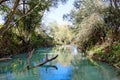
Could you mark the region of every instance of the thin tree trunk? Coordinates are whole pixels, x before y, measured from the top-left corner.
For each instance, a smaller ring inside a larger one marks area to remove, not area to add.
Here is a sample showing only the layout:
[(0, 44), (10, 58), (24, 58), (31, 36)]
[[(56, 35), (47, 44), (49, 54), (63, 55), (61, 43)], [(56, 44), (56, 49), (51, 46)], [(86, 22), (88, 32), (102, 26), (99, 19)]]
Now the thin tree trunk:
[(8, 16), (8, 18), (6, 22), (4, 24), (0, 30), (0, 35), (4, 35), (2, 34), (7, 31), (9, 28), (10, 23), (13, 18), (14, 15), (16, 11), (19, 4), (19, 1), (21, 0), (16, 0), (13, 7), (10, 12)]
[(33, 54), (35, 50), (34, 48), (33, 50), (28, 53), (27, 65), (27, 69), (31, 68), (30, 67), (30, 59), (31, 59)]

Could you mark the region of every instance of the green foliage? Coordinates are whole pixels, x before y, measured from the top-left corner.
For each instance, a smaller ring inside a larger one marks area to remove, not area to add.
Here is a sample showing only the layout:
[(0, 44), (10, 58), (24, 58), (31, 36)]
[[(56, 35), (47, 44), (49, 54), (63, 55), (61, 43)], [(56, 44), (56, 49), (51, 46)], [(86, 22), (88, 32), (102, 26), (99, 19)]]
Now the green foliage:
[(106, 26), (103, 15), (104, 13), (104, 9), (105, 11), (108, 6), (102, 1), (104, 0), (75, 0), (75, 4), (74, 5), (76, 8), (76, 10), (74, 10), (71, 12), (71, 16), (73, 20), (72, 20), (74, 25), (73, 29), (74, 35), (75, 33), (74, 40), (80, 48), (81, 47), (83, 47), (81, 48), (85, 50), (89, 49), (96, 44), (96, 43), (101, 41), (101, 37), (105, 38), (106, 32)]
[[(113, 51), (107, 54), (102, 56), (106, 59), (107, 58), (106, 62), (107, 61), (110, 63), (116, 64), (119, 63), (120, 59), (120, 48), (116, 49), (115, 51), (115, 49), (111, 50)], [(114, 49), (117, 45), (113, 47)]]
[[(118, 35), (119, 32), (118, 31), (119, 22), (118, 22), (120, 18), (119, 19), (118, 11), (119, 13), (119, 8), (118, 8), (114, 6), (116, 2), (113, 4), (112, 5), (102, 0), (75, 0), (75, 4), (73, 5), (77, 8), (74, 10), (72, 10), (70, 15), (67, 15), (72, 17), (67, 19), (74, 19), (70, 21), (73, 21), (74, 26), (73, 29), (73, 33), (74, 31), (76, 35), (74, 37), (74, 41), (77, 42), (78, 46), (81, 47), (86, 50), (86, 49), (90, 49), (92, 47), (97, 43), (101, 44), (101, 43), (105, 42), (105, 38), (107, 41), (107, 38), (112, 38), (114, 41)], [(111, 33), (108, 32), (111, 30)], [(116, 5), (119, 7), (117, 3)], [(109, 35), (111, 36), (106, 36)], [(114, 7), (116, 8), (113, 8)], [(115, 35), (117, 36), (114, 36)]]
[(31, 38), (31, 42), (30, 42), (32, 46), (36, 47), (35, 46), (38, 48), (41, 47), (52, 46), (53, 44), (52, 39), (51, 38), (47, 36), (45, 37), (46, 36), (41, 36), (41, 34), (37, 35), (36, 34), (32, 34)]
[(113, 47), (114, 52), (115, 51), (120, 51), (120, 43), (119, 43), (115, 45)]
[(2, 24), (0, 24), (0, 29), (2, 26)]
[[(0, 12), (4, 18), (5, 22), (5, 26), (7, 22), (8, 23), (5, 29), (3, 28), (5, 27), (0, 25), (0, 31), (5, 31), (4, 33), (0, 35), (1, 39), (0, 40), (0, 46), (1, 50), (0, 53), (0, 57), (2, 53), (10, 53), (8, 54), (14, 53), (12, 54), (19, 52), (17, 53), (24, 51), (22, 52), (29, 50), (29, 47), (39, 47), (44, 46), (53, 45), (52, 39), (43, 31), (41, 27), (44, 27), (41, 24), (42, 18), (44, 14), (45, 11), (50, 9), (52, 7), (57, 7), (58, 3), (64, 3), (68, 0), (20, 0), (17, 1), (20, 3), (16, 5), (17, 7), (18, 8), (14, 10), (15, 6), (14, 8), (13, 4), (14, 6), (16, 3), (17, 0), (10, 0), (0, 4), (3, 4), (0, 7)], [(6, 42), (10, 43), (6, 45), (5, 44)], [(8, 22), (9, 17), (11, 17), (9, 21)], [(12, 14), (13, 16), (8, 16)], [(13, 10), (13, 14), (12, 11), (13, 9), (14, 11)], [(37, 33), (36, 31), (37, 29)], [(19, 47), (19, 51), (18, 49)], [(4, 14), (6, 15), (3, 15)]]
[[(111, 50), (108, 48), (110, 47), (105, 47), (107, 48), (104, 47), (104, 48), (99, 50), (95, 52), (94, 56), (95, 55), (99, 56), (98, 57), (96, 57), (101, 59), (101, 61), (105, 61), (106, 62), (114, 65), (119, 63), (120, 59), (120, 43), (117, 42), (114, 46), (113, 45)], [(106, 52), (105, 49), (107, 49), (110, 51), (108, 51)], [(104, 46), (102, 46), (100, 46), (102, 47)]]
[(58, 44), (70, 44), (73, 38), (74, 33), (72, 31), (69, 25), (62, 25), (58, 26), (57, 24), (52, 24), (50, 25), (51, 29), (51, 33), (50, 31), (51, 35), (52, 36), (53, 36), (54, 41)]
[(73, 19), (69, 21), (73, 21), (72, 23), (74, 24), (73, 31), (75, 35), (74, 38), (74, 40), (80, 48), (81, 49), (85, 51), (85, 50), (89, 50), (88, 53), (88, 55), (92, 55), (99, 60), (107, 62), (113, 64), (119, 64), (120, 62), (120, 46), (119, 42), (118, 42), (120, 38), (117, 37), (120, 36), (120, 32), (119, 28), (120, 24), (120, 15), (118, 15), (120, 12), (120, 7), (118, 3), (119, 3), (119, 1), (113, 0), (108, 0), (108, 2), (107, 2), (103, 0), (75, 0), (75, 1), (74, 5), (76, 9), (71, 11), (71, 14), (69, 14), (65, 15), (65, 18), (71, 19)]

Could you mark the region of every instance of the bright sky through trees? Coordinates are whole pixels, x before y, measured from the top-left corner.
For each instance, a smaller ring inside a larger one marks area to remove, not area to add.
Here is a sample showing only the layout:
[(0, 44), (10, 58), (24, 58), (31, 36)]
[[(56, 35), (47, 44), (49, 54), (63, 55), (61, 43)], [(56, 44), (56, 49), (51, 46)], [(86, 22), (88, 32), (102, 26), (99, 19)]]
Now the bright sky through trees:
[(63, 4), (58, 5), (58, 8), (53, 8), (49, 11), (51, 12), (46, 12), (43, 22), (46, 24), (50, 24), (48, 23), (55, 21), (59, 24), (63, 24), (68, 23), (68, 21), (64, 21), (63, 19), (63, 15), (69, 13), (70, 13), (70, 12), (73, 8), (73, 6), (74, 0), (68, 0), (68, 2), (66, 4), (62, 5)]
[[(58, 8), (51, 8), (50, 12), (46, 12), (43, 22), (46, 24), (50, 24), (48, 23), (55, 21), (59, 24), (63, 24), (68, 23), (67, 21), (63, 21), (63, 15), (67, 13), (71, 13), (70, 12), (73, 8), (73, 4), (74, 0), (68, 0), (68, 2), (67, 3), (63, 5), (63, 4), (58, 5)], [(3, 23), (4, 23), (4, 22), (1, 16), (0, 17), (0, 24)]]
[(0, 16), (0, 24), (3, 24), (5, 22), (2, 20), (2, 16)]

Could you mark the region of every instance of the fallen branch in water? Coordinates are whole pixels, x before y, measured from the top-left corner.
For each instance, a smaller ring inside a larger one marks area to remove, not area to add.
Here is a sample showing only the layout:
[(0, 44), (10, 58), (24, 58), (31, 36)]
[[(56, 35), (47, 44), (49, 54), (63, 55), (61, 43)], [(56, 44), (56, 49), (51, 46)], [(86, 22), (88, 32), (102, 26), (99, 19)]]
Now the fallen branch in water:
[[(47, 68), (53, 68), (57, 70), (58, 70), (58, 67), (54, 65), (42, 65), (40, 66), (46, 68), (46, 72), (47, 70)], [(34, 66), (29, 69), (40, 67), (38, 66)]]
[[(57, 58), (58, 56), (57, 54), (56, 56), (50, 59), (47, 59), (43, 62), (39, 64), (38, 64), (35, 66), (30, 67), (28, 64), (29, 67), (27, 67), (28, 70), (32, 68), (35, 68), (43, 65)], [(54, 67), (54, 68), (58, 69), (55, 67)], [(52, 65), (52, 67), (53, 67), (53, 66)]]
[(6, 58), (1, 58), (0, 61), (4, 61), (12, 59), (13, 58), (8, 58), (10, 57)]
[(120, 70), (120, 66), (119, 66), (115, 64), (116, 65), (112, 65), (119, 70)]
[(11, 56), (5, 58), (0, 58), (0, 61), (4, 61), (12, 59), (11, 57), (13, 55), (9, 55)]
[(33, 50), (28, 53), (27, 65), (27, 69), (29, 69), (30, 65), (30, 59), (31, 59), (33, 54), (35, 50), (34, 48)]
[(33, 67), (38, 67), (43, 65), (46, 64), (46, 63), (51, 61), (57, 58), (58, 56), (57, 54), (56, 56), (50, 59), (47, 59), (43, 62)]
[(46, 69), (49, 68), (53, 68), (57, 70), (58, 70), (58, 67), (54, 65), (45, 65), (42, 67), (46, 67)]

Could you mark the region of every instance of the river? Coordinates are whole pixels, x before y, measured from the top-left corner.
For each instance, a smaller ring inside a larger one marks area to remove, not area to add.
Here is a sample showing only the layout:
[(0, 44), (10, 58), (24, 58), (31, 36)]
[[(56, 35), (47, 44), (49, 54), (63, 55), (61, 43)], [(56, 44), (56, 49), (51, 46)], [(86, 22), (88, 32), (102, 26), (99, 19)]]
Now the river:
[(42, 63), (45, 59), (46, 54), (48, 54), (48, 58), (51, 58), (58, 54), (58, 57), (54, 60), (49, 62), (42, 66), (34, 68), (32, 68), (28, 70), (26, 68), (27, 57), (27, 53), (21, 54), (14, 56), (12, 60), (1, 62), (0, 63), (0, 80), (120, 80), (120, 75), (119, 75), (117, 70), (113, 67), (105, 63), (99, 62), (94, 61), (86, 58), (87, 57), (82, 57), (81, 53), (77, 52), (77, 51), (76, 47), (69, 47), (71, 48), (65, 47), (58, 47), (56, 48), (40, 48), (36, 50), (32, 57), (30, 61), (30, 66), (35, 66), (40, 63)]

